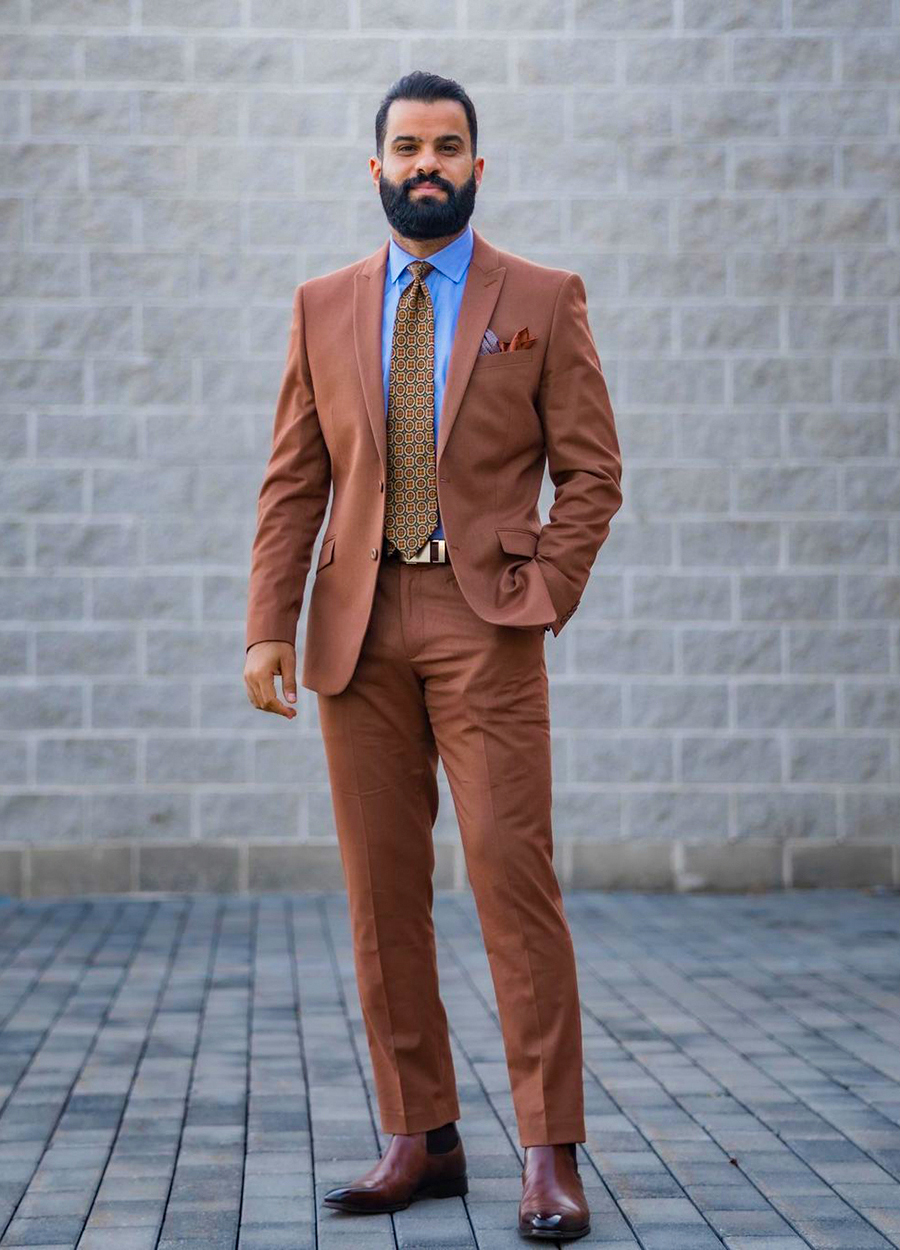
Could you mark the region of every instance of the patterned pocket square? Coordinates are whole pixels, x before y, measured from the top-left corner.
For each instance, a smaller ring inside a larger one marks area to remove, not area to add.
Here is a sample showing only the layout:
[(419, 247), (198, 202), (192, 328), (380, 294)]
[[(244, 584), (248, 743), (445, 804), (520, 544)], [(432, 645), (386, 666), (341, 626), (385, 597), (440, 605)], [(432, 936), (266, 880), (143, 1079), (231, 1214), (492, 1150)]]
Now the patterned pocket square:
[(492, 330), (486, 329), (478, 354), (483, 354), (512, 351), (531, 348), (537, 340), (529, 337), (527, 325), (516, 331), (511, 341), (501, 341)]
[(496, 352), (500, 350), (498, 338), (489, 327), (485, 332), (479, 350), (479, 354), (488, 354)]

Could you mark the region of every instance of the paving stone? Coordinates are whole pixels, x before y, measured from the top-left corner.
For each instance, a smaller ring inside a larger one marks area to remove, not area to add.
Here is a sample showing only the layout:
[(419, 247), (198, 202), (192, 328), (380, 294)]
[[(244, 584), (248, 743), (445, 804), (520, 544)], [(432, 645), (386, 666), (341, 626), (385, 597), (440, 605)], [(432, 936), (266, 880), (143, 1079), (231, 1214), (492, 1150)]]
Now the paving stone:
[(155, 1250), (157, 1242), (157, 1230), (153, 1228), (132, 1228), (94, 1229), (87, 1227), (78, 1243), (78, 1250)]
[(17, 1246), (30, 1246), (58, 1242), (62, 1239), (76, 1239), (83, 1226), (83, 1220), (66, 1217), (35, 1217), (31, 1218), (17, 1217), (7, 1227), (2, 1240), (2, 1245)]

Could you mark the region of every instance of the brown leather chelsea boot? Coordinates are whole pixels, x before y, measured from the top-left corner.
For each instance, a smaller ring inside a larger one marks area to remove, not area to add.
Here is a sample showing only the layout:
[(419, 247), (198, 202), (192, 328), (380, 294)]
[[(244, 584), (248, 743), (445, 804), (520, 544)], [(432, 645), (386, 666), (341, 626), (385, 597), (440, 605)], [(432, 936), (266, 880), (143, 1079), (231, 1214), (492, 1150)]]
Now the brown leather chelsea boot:
[(578, 1168), (575, 1143), (526, 1146), (522, 1174), (523, 1192), (519, 1207), (518, 1232), (524, 1238), (552, 1240), (575, 1240), (590, 1232), (590, 1213)]
[(386, 1151), (369, 1171), (347, 1185), (331, 1189), (324, 1195), (323, 1204), (334, 1209), (361, 1214), (397, 1211), (424, 1197), (441, 1198), (464, 1195), (468, 1191), (465, 1155), (462, 1140), (452, 1122), (439, 1129), (408, 1135), (394, 1134)]

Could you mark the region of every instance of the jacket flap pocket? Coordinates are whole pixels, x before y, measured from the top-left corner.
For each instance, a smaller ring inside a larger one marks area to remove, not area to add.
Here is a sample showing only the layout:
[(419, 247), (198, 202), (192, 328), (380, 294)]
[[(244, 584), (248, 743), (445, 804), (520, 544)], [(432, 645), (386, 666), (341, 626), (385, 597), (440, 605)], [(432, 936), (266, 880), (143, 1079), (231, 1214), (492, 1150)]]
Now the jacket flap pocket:
[(336, 536), (332, 536), (322, 543), (316, 568), (317, 572), (331, 561), (333, 557)]
[(504, 551), (513, 554), (519, 554), (534, 556), (538, 541), (538, 534), (532, 531), (513, 529), (497, 529), (497, 534)]

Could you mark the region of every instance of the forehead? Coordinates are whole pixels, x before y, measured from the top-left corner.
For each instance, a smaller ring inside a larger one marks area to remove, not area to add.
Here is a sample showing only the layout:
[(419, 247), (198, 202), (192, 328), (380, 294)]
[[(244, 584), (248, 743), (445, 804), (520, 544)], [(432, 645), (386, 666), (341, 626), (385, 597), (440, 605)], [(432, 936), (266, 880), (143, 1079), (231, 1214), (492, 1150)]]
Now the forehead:
[(464, 140), (468, 140), (468, 126), (466, 114), (462, 104), (455, 100), (441, 99), (430, 102), (398, 99), (391, 102), (386, 120), (386, 140), (389, 144), (397, 134), (412, 135), (424, 140), (433, 139), (440, 135), (452, 133), (460, 135)]

